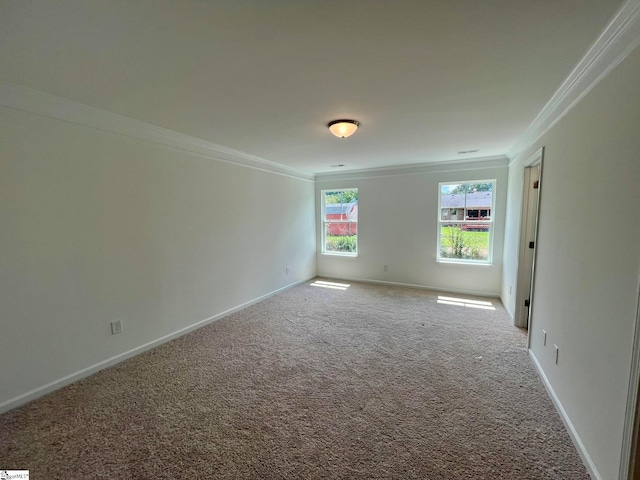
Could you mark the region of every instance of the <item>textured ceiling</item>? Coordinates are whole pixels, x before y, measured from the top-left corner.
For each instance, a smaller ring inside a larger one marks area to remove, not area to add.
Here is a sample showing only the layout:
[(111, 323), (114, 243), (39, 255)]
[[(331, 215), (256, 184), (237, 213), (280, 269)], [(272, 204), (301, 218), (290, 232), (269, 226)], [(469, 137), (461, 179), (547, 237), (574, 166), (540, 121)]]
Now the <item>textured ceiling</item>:
[[(504, 155), (524, 132), (622, 4), (619, 0), (364, 0), (336, 1), (332, 0), (120, 1), (4, 1), (0, 1), (0, 81), (29, 87), (220, 144), (263, 159), (315, 173), (331, 171), (330, 164), (345, 164), (347, 170)], [(337, 139), (328, 132), (326, 123), (341, 116), (361, 121), (361, 129), (350, 139)], [(476, 149), (478, 153), (459, 155), (458, 151)]]

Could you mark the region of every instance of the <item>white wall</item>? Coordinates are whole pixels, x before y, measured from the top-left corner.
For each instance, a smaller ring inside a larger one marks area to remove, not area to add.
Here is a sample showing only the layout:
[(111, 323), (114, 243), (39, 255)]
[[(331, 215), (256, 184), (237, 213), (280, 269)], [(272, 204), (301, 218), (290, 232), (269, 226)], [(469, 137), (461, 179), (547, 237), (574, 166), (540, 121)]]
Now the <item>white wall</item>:
[[(313, 182), (232, 164), (135, 139), (0, 106), (0, 343), (0, 410), (8, 408), (47, 385), (272, 292), (315, 275), (315, 199)], [(123, 333), (111, 336), (110, 321), (123, 320)]]
[[(640, 50), (636, 50), (597, 86), (554, 127), (515, 161), (510, 170), (508, 204), (518, 207), (509, 212), (506, 230), (505, 270), (502, 288), (503, 302), (513, 309), (513, 299), (504, 294), (516, 278), (517, 249), (513, 242), (518, 233), (522, 190), (523, 161), (541, 146), (545, 146), (541, 198), (533, 314), (531, 321), (531, 350), (584, 447), (584, 452), (602, 479), (616, 479), (618, 475), (632, 348), (640, 270), (640, 223), (637, 216), (640, 200)], [(553, 344), (559, 347), (559, 363), (554, 365)], [(547, 347), (542, 345), (542, 328), (548, 332)]]
[[(507, 181), (506, 158), (482, 164), (481, 162), (417, 169), (406, 174), (390, 171), (386, 173), (325, 175), (319, 175), (316, 180), (317, 213), (318, 217), (317, 241), (320, 248), (321, 220), (320, 191), (325, 189), (358, 187), (359, 198), (358, 256), (353, 258), (318, 253), (318, 274), (349, 279), (358, 279), (415, 285), (443, 290), (497, 296), (500, 292), (503, 250), (504, 216), (506, 205)], [(439, 182), (449, 182), (486, 179), (497, 179), (496, 198), (493, 265), (466, 265), (436, 262), (438, 229), (437, 222)], [(384, 272), (384, 265), (388, 265), (388, 272)]]

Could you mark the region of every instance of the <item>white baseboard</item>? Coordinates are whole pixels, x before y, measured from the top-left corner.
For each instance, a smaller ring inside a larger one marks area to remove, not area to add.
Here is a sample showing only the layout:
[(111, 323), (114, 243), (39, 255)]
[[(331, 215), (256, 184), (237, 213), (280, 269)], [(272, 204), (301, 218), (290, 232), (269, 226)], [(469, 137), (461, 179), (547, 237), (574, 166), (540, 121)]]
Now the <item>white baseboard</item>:
[(512, 323), (513, 325), (514, 321), (514, 317), (515, 318), (513, 313), (509, 308), (507, 302), (505, 302), (501, 294), (500, 297), (499, 297), (502, 304)]
[(10, 399), (0, 404), (0, 414), (4, 413), (86, 377), (167, 342), (184, 335), (223, 318), (231, 314), (264, 300), (293, 287), (316, 278), (315, 274), (310, 277), (285, 286), (254, 299), (195, 323), (191, 325), (122, 353), (61, 378)]
[(456, 294), (477, 296), (495, 298), (499, 299), (499, 295), (495, 293), (476, 291), (454, 289), (450, 289), (414, 284), (368, 279), (331, 275), (318, 273), (317, 277), (325, 278), (348, 281), (384, 285), (427, 290)]
[(542, 380), (544, 385), (570, 436), (588, 472), (593, 480), (603, 480), (594, 463), (587, 451), (580, 437), (574, 427), (542, 368), (535, 355), (531, 349), (529, 349), (529, 354), (538, 373)]

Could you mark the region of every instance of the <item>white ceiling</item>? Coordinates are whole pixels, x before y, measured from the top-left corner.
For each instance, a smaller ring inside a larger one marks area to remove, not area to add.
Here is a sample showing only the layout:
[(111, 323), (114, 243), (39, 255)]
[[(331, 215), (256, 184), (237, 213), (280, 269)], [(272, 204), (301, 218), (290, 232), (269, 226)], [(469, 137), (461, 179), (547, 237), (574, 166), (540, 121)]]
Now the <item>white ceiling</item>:
[[(0, 81), (29, 87), (226, 146), (269, 161), (315, 173), (332, 171), (331, 164), (345, 164), (344, 170), (447, 161), (504, 155), (521, 136), (621, 5), (621, 0), (289, 0), (61, 1), (0, 0)], [(325, 126), (330, 120), (345, 117), (361, 121), (361, 129), (350, 139), (336, 139)], [(459, 155), (457, 151), (479, 149), (478, 153)]]

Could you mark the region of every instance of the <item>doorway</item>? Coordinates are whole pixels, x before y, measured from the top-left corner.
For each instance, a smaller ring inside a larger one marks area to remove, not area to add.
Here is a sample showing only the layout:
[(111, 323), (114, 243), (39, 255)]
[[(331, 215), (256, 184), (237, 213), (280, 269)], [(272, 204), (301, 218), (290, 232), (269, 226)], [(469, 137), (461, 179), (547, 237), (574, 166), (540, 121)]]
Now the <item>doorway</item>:
[(538, 218), (541, 187), (542, 166), (544, 149), (543, 146), (524, 164), (523, 193), (520, 235), (520, 247), (519, 256), (515, 314), (514, 321), (515, 326), (528, 329), (533, 305), (533, 295), (535, 264), (537, 245)]

